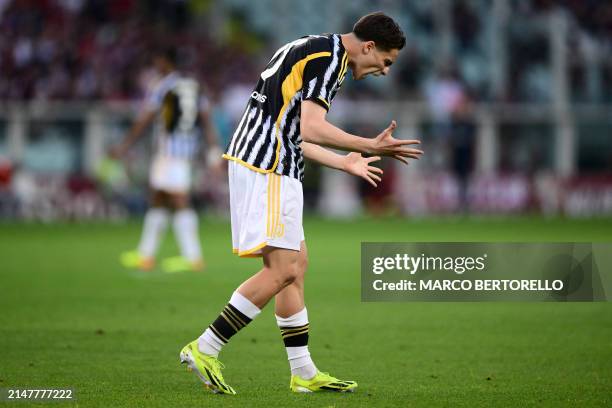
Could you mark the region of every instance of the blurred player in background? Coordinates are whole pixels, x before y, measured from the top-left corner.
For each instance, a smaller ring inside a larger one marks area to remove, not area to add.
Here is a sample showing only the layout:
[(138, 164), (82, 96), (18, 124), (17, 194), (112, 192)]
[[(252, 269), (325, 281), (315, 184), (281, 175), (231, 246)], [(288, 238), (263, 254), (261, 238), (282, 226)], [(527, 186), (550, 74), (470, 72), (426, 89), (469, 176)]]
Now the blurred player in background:
[[(234, 389), (225, 382), (217, 356), (229, 339), (253, 320), (270, 300), (274, 298), (276, 319), (286, 348), (291, 372), (290, 389), (295, 392), (335, 391), (342, 392), (355, 390), (357, 382), (340, 380), (317, 369), (308, 350), (309, 322), (304, 300), (304, 278), (308, 259), (302, 223), (303, 201), (302, 183), (305, 157), (322, 164), (363, 178), (375, 186), (383, 170), (370, 165), (381, 157), (362, 157), (361, 153), (392, 157), (405, 163), (410, 158), (418, 158), (422, 151), (406, 146), (419, 143), (414, 140), (400, 140), (393, 138), (395, 122), (373, 139), (349, 134), (325, 120), (332, 101), (350, 67), (355, 79), (387, 74), (405, 43), (405, 37), (395, 21), (382, 13), (374, 13), (363, 17), (356, 23), (351, 33), (307, 36), (287, 44), (278, 50), (267, 65), (251, 95), (242, 118), (223, 157), (229, 160), (229, 181), (233, 250), (240, 257), (263, 257), (263, 267), (236, 290), (219, 316), (199, 338), (186, 345), (180, 352), (180, 358), (215, 392), (235, 394)], [(321, 146), (339, 148), (353, 153), (341, 155)], [(331, 310), (330, 319), (348, 318), (336, 316)]]
[(150, 124), (156, 120), (154, 129), (155, 137), (154, 155), (151, 166), (149, 180), (151, 192), (150, 207), (145, 216), (141, 238), (137, 250), (123, 253), (120, 260), (125, 267), (150, 270), (154, 267), (156, 254), (162, 237), (167, 227), (173, 210), (172, 223), (182, 256), (165, 259), (162, 266), (166, 272), (199, 271), (204, 268), (198, 230), (198, 218), (196, 212), (191, 208), (190, 197), (192, 162), (197, 156), (202, 131), (206, 137), (208, 153), (208, 166), (219, 166), (221, 161), (217, 134), (212, 123), (208, 99), (203, 94), (197, 81), (178, 72), (176, 68), (176, 49), (171, 48), (156, 52), (153, 61), (154, 67), (161, 77), (146, 97), (142, 112), (121, 143), (111, 149), (111, 156), (115, 158), (123, 157), (136, 140), (143, 135)]

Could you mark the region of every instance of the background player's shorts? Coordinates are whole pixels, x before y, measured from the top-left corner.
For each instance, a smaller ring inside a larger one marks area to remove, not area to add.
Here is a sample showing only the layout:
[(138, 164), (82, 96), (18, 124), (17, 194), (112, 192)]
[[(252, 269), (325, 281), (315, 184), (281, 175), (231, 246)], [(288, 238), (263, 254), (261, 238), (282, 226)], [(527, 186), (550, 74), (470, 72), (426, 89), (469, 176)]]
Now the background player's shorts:
[(240, 164), (230, 160), (229, 165), (229, 180), (232, 234), (233, 252), (244, 257), (261, 256), (261, 250), (266, 246), (296, 250), (300, 251), (300, 245), (304, 238), (302, 222), (303, 206), (303, 195), (301, 182), (293, 178), (271, 173), (264, 174), (251, 170)]
[(191, 164), (189, 160), (182, 158), (178, 158), (161, 156), (157, 156), (153, 160), (150, 171), (150, 185), (155, 190), (159, 190), (171, 193), (189, 193), (191, 182)]

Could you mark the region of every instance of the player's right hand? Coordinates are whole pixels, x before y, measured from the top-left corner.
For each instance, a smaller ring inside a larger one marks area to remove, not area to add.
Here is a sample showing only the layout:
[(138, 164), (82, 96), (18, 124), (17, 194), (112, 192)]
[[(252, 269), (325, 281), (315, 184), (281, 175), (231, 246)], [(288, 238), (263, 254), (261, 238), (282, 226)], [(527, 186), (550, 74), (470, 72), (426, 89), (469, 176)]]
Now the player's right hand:
[(125, 152), (122, 146), (123, 145), (113, 145), (108, 151), (108, 156), (116, 160), (120, 159), (124, 156)]
[(395, 139), (393, 136), (393, 132), (397, 125), (394, 119), (389, 126), (375, 138), (372, 141), (372, 148), (370, 153), (383, 156), (391, 157), (408, 165), (408, 158), (419, 159), (423, 152), (422, 150), (411, 148), (406, 146), (413, 145), (417, 145), (421, 143), (419, 140), (409, 140)]

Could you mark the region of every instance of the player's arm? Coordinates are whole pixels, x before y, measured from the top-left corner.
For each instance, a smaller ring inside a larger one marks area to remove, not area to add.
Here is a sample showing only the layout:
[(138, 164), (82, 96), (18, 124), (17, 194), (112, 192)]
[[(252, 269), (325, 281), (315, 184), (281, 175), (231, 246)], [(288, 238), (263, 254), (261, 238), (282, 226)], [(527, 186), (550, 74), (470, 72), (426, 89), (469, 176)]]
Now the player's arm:
[(200, 119), (202, 124), (202, 128), (205, 134), (206, 141), (209, 148), (219, 148), (218, 140), (219, 140), (218, 134), (213, 122), (211, 113), (209, 109), (200, 111)]
[(370, 164), (381, 159), (378, 156), (366, 158), (359, 153), (352, 152), (347, 155), (341, 155), (331, 151), (319, 145), (307, 142), (302, 142), (301, 147), (305, 157), (328, 167), (344, 171), (350, 174), (363, 178), (375, 187), (377, 186), (376, 181), (380, 182), (382, 178), (377, 174), (382, 174), (383, 170)]
[(207, 155), (206, 159), (209, 166), (218, 166), (222, 162), (221, 158), (222, 152), (219, 143), (219, 136), (213, 122), (210, 108), (200, 109), (200, 122), (207, 144)]
[(199, 116), (200, 128), (206, 141), (206, 164), (210, 167), (216, 169), (220, 169), (222, 151), (219, 145), (219, 136), (212, 117), (212, 106), (208, 98), (203, 93), (199, 98)]
[(156, 112), (148, 110), (142, 113), (131, 127), (127, 134), (123, 139), (122, 142), (117, 145), (112, 147), (110, 151), (110, 155), (115, 158), (121, 158), (128, 150), (144, 133), (156, 116)]
[(403, 140), (393, 138), (393, 132), (396, 127), (396, 122), (392, 121), (389, 127), (382, 132), (375, 138), (371, 139), (350, 134), (335, 126), (326, 120), (326, 109), (319, 104), (309, 100), (304, 100), (301, 105), (300, 128), (302, 140), (319, 145), (331, 147), (343, 150), (392, 157), (407, 164), (407, 158), (418, 159), (423, 152), (420, 150), (408, 147), (410, 145), (420, 144), (419, 140)]

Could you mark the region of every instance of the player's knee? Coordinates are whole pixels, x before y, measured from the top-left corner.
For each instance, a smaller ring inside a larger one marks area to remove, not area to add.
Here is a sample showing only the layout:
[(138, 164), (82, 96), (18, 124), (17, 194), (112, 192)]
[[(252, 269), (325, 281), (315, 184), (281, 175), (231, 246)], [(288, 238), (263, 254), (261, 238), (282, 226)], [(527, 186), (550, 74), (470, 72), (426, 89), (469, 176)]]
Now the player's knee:
[(300, 272), (299, 263), (297, 259), (289, 263), (283, 268), (281, 274), (283, 287), (289, 285), (296, 281), (300, 276)]
[(174, 196), (172, 199), (172, 205), (174, 210), (177, 211), (184, 209), (189, 208), (189, 201), (188, 197), (184, 196)]

